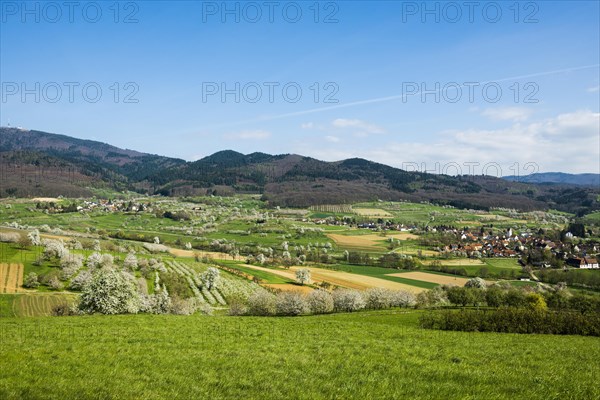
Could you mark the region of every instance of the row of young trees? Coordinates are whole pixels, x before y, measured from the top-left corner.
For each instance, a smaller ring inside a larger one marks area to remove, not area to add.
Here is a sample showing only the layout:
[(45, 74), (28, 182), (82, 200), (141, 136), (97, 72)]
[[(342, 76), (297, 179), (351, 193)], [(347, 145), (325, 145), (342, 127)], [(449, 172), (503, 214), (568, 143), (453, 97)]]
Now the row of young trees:
[(336, 312), (352, 312), (367, 309), (384, 309), (394, 307), (413, 307), (416, 303), (416, 298), (413, 293), (405, 291), (396, 291), (380, 288), (373, 288), (365, 291), (361, 291), (350, 289), (337, 289), (332, 292), (321, 289), (315, 290), (306, 295), (295, 291), (289, 291), (281, 292), (276, 295), (265, 291), (260, 291), (255, 293), (247, 299), (234, 299), (230, 304), (230, 315), (281, 316), (294, 316), (308, 314), (322, 314)]

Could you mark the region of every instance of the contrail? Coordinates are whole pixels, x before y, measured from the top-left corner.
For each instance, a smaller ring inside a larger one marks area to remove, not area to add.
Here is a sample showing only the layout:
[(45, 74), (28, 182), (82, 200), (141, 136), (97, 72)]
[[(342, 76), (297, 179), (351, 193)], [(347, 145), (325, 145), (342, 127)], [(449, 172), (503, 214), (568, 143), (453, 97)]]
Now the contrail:
[[(361, 105), (386, 102), (406, 99), (408, 95), (403, 94), (362, 100), (341, 104), (304, 110), (276, 115), (260, 117), (253, 119), (217, 125), (218, 126), (228, 126), (273, 120), (316, 113), (333, 110), (347, 108)], [(552, 75), (576, 71), (596, 68), (600, 67), (600, 64), (595, 64), (583, 66), (573, 67), (562, 69), (509, 77), (481, 82), (476, 83), (483, 85), (491, 83), (519, 80), (528, 78)], [(418, 95), (422, 93), (419, 91), (417, 92), (411, 92), (410, 96)], [(455, 86), (452, 88), (461, 87), (471, 86), (464, 84)], [(436, 93), (436, 91), (427, 91), (427, 93)], [(439, 89), (438, 93), (444, 91)]]

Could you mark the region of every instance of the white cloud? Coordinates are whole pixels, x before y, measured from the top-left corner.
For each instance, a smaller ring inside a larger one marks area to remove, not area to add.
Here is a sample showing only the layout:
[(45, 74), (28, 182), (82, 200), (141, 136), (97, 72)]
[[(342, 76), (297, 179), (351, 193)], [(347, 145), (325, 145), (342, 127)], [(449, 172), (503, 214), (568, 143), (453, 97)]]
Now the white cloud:
[(228, 139), (251, 140), (263, 140), (267, 139), (271, 137), (271, 133), (267, 131), (263, 130), (245, 130), (235, 133), (225, 134), (224, 137)]
[[(425, 142), (408, 142), (396, 141), (368, 148), (334, 149), (321, 148), (305, 149), (308, 154), (323, 159), (360, 157), (401, 168), (424, 170), (437, 173), (457, 174), (451, 165), (459, 165), (463, 174), (481, 174), (485, 166), (489, 175), (500, 176), (516, 174), (523, 175), (533, 172), (543, 172), (558, 171), (575, 173), (596, 172), (600, 169), (600, 113), (584, 110), (558, 115), (552, 118), (527, 123), (515, 122), (511, 126), (500, 129), (476, 129), (444, 131), (436, 140)], [(478, 163), (469, 169), (464, 163)], [(500, 166), (500, 170), (496, 170), (495, 166)]]
[(384, 129), (378, 126), (359, 119), (345, 119), (340, 118), (333, 120), (331, 124), (334, 128), (338, 128), (342, 129), (347, 128), (355, 130), (363, 136), (370, 134), (380, 134), (385, 133)]
[(480, 114), (492, 120), (496, 121), (507, 120), (515, 122), (523, 121), (527, 120), (530, 116), (532, 114), (533, 110), (527, 108), (519, 107), (503, 107), (499, 108), (487, 108)]
[(313, 129), (314, 127), (314, 123), (312, 122), (307, 122), (309, 123), (305, 123), (301, 124), (301, 128), (304, 129)]
[(593, 93), (598, 92), (600, 91), (600, 86), (594, 86), (596, 87), (591, 87), (587, 89), (587, 92)]
[(339, 137), (333, 136), (325, 136), (325, 140), (332, 143), (336, 143), (340, 142), (341, 139)]

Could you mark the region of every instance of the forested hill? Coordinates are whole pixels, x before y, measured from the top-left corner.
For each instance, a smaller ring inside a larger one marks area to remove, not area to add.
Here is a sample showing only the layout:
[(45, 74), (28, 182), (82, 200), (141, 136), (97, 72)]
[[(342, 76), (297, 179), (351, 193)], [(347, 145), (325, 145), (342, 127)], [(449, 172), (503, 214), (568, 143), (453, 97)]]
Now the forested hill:
[(31, 131), (12, 128), (0, 128), (0, 167), (3, 171), (0, 196), (87, 195), (90, 187), (104, 187), (122, 190), (127, 189), (151, 194), (180, 195), (258, 193), (274, 204), (286, 206), (307, 206), (317, 204), (333, 204), (372, 200), (390, 200), (429, 201), (461, 207), (476, 208), (505, 207), (528, 210), (553, 208), (566, 211), (581, 213), (600, 208), (597, 188), (568, 185), (541, 185), (517, 182), (486, 176), (448, 176), (406, 171), (363, 159), (356, 158), (335, 162), (327, 162), (294, 154), (272, 155), (262, 153), (242, 154), (231, 150), (221, 151), (195, 162), (121, 149), (108, 144), (37, 131)]

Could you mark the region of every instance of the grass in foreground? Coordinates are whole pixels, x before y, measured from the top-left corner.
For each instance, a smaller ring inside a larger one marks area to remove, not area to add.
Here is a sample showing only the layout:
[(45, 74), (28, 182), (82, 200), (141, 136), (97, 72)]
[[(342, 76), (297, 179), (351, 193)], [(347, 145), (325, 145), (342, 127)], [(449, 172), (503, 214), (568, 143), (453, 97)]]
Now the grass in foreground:
[(0, 319), (0, 399), (142, 398), (147, 399), (178, 398), (242, 398), (246, 399), (293, 398), (305, 399), (336, 398), (344, 399), (455, 398), (592, 399), (600, 396), (597, 380), (600, 339), (587, 337), (429, 331), (417, 327), (418, 312), (387, 311), (294, 318), (138, 316), (103, 316), (15, 319)]

